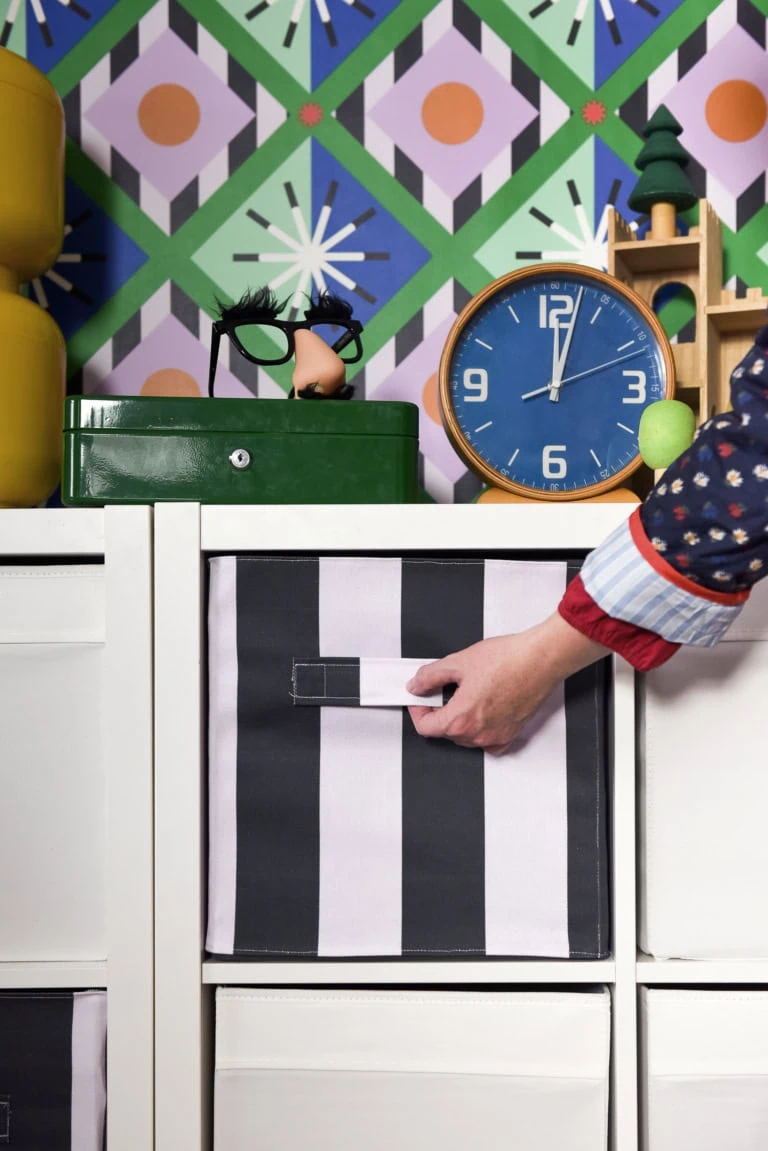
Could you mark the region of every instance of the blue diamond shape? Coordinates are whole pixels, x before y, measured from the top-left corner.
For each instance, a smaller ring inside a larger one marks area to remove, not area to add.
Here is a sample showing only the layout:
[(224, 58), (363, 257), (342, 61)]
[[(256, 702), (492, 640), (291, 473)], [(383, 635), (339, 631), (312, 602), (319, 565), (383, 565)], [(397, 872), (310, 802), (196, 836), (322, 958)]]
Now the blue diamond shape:
[[(40, 278), (48, 302), (49, 311), (60, 327), (67, 340), (146, 262), (147, 256), (73, 181), (67, 180), (65, 188), (65, 220), (72, 229), (65, 237), (62, 253), (49, 274)], [(59, 277), (65, 281), (64, 285), (58, 282)]]

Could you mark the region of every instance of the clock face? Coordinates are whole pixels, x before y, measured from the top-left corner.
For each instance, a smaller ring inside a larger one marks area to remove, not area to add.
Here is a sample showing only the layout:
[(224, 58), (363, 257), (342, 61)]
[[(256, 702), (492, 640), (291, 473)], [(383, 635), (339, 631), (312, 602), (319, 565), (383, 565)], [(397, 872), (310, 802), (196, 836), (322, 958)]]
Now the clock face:
[(540, 265), (508, 274), (487, 287), (470, 302), (455, 322), (445, 347), (440, 366), (440, 401), (447, 432), (462, 457), (491, 483), (519, 493), (555, 500), (590, 495), (614, 486), (639, 465), (638, 432), (641, 414), (647, 405), (673, 395), (674, 367), (669, 343), (654, 313), (631, 291), (604, 273), (569, 265)]

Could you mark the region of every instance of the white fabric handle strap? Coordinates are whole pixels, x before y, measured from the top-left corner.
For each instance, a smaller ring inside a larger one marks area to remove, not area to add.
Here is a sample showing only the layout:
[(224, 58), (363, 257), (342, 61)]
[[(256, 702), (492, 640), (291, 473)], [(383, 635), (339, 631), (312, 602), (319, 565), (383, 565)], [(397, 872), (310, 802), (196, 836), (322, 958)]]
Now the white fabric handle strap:
[(446, 700), (445, 689), (441, 688), (426, 696), (416, 696), (407, 691), (405, 686), (420, 667), (435, 660), (353, 657), (293, 659), (292, 695), (295, 706), (377, 707), (401, 707), (413, 704), (434, 707), (441, 707)]

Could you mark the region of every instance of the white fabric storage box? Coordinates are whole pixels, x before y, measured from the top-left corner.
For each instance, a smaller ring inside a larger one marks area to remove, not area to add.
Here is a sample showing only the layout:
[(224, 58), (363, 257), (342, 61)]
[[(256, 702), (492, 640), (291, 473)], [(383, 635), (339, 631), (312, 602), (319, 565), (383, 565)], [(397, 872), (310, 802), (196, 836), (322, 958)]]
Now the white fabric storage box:
[(103, 1151), (106, 1099), (106, 991), (51, 993), (0, 992), (0, 1146), (7, 1146), (13, 1151)]
[(670, 990), (644, 989), (641, 994), (643, 1151), (760, 1151), (768, 1146), (768, 991)]
[(208, 952), (236, 956), (528, 956), (599, 957), (609, 950), (606, 848), (605, 733), (606, 663), (596, 665), (560, 684), (511, 753), (499, 757), (418, 736), (407, 714), (405, 684), (416, 667), (486, 637), (524, 629), (553, 612), (577, 564), (457, 558), (223, 556), (210, 560), (209, 611), (210, 759)]
[(102, 752), (101, 705), (105, 627), (103, 571), (102, 565), (0, 566), (0, 790), (0, 876), (0, 961), (97, 960), (106, 958), (105, 892), (106, 782)]
[(768, 681), (768, 580), (757, 584), (746, 606), (717, 648), (681, 648), (668, 663), (645, 676), (644, 737), (640, 758), (640, 947), (657, 958), (768, 958), (768, 901), (765, 884), (768, 867), (768, 839), (765, 814), (768, 809), (768, 760), (766, 756), (766, 685)]
[(610, 1001), (607, 990), (568, 993), (544, 991), (507, 993), (322, 991), (284, 991), (217, 989), (214, 1124), (214, 1151), (383, 1151), (466, 1150), (507, 1151), (512, 1147), (533, 1151), (607, 1151), (607, 1134)]

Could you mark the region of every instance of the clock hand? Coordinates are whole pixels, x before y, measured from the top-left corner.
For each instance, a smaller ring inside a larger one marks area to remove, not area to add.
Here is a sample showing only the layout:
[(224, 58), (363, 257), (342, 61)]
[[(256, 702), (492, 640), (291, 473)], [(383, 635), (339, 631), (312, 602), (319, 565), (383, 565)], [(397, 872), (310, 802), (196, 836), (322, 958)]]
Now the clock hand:
[[(640, 348), (633, 352), (621, 357), (594, 366), (589, 369), (563, 379), (559, 383), (559, 387), (565, 384), (594, 373), (605, 368), (625, 361), (642, 353), (644, 349)], [(550, 383), (544, 387), (523, 394), (520, 398), (525, 400), (551, 391), (551, 387)]]
[(575, 328), (576, 321), (584, 291), (584, 287), (580, 286), (565, 342), (554, 371), (549, 392), (549, 400), (555, 402), (559, 401), (562, 379)]
[(550, 381), (547, 386), (551, 387), (552, 383), (555, 379), (557, 374), (560, 357), (560, 326), (557, 322), (553, 327), (553, 349), (551, 375)]

